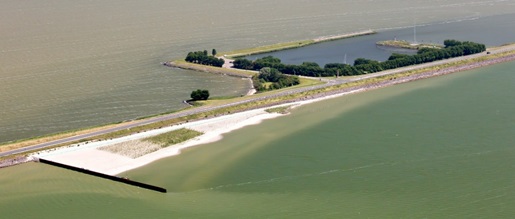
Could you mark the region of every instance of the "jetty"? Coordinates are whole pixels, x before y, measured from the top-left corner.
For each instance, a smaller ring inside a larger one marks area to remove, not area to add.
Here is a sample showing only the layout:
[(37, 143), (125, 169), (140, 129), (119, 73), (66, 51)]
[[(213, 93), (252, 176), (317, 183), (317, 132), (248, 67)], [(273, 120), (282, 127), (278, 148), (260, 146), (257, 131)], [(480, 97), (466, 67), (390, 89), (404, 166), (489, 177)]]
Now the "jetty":
[(74, 171), (89, 175), (98, 177), (118, 182), (150, 190), (163, 193), (167, 193), (167, 190), (164, 188), (136, 181), (123, 177), (114, 176), (82, 168), (72, 166), (65, 164), (52, 161), (40, 158), (38, 158), (35, 160), (41, 163)]

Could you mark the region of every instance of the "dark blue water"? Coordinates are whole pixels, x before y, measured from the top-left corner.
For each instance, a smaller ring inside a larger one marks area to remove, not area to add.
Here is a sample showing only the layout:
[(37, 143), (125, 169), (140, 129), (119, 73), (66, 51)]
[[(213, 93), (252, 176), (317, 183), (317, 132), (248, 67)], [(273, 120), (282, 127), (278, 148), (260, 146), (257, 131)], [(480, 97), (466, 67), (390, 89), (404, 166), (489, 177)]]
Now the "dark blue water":
[[(496, 46), (508, 43), (515, 42), (515, 14), (504, 15), (441, 23), (424, 24), (413, 27), (389, 30), (379, 30), (377, 34), (357, 37), (316, 44), (300, 48), (255, 55), (246, 58), (253, 60), (269, 55), (280, 58), (284, 64), (301, 64), (306, 61), (315, 62), (322, 66), (328, 63), (344, 63), (353, 64), (354, 60), (358, 58), (364, 58), (382, 61), (387, 60), (390, 55), (394, 52), (399, 53), (413, 54), (415, 52), (410, 50), (388, 49), (376, 47), (375, 43), (379, 41), (396, 39), (399, 40), (415, 41), (415, 30), (416, 32), (416, 42), (421, 43), (437, 43), (442, 44), (445, 39), (454, 39), (464, 41), (471, 41), (485, 44), (487, 47)], [(494, 23), (498, 25), (488, 25)]]

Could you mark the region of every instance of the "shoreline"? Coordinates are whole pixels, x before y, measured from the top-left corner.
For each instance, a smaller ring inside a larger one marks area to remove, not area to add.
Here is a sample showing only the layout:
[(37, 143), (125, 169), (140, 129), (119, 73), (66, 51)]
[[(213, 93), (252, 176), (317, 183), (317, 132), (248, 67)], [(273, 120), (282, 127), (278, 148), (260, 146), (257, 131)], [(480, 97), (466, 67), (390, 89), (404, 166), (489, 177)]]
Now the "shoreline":
[[(407, 76), (354, 87), (344, 88), (303, 97), (288, 101), (275, 105), (202, 120), (195, 121), (140, 133), (106, 141), (88, 142), (50, 150), (33, 154), (32, 157), (48, 159), (57, 162), (61, 162), (69, 165), (92, 170), (102, 173), (116, 175), (143, 166), (163, 158), (179, 155), (183, 149), (206, 144), (218, 141), (222, 139), (224, 134), (251, 125), (258, 124), (265, 120), (279, 117), (285, 115), (278, 113), (267, 113), (265, 109), (281, 107), (296, 107), (312, 103), (355, 93), (368, 91), (402, 83), (459, 72), (494, 64), (515, 60), (515, 54), (508, 55), (496, 58), (447, 68), (443, 68)], [(180, 128), (188, 128), (205, 133), (200, 136), (179, 144), (170, 146), (134, 159), (120, 155), (99, 150), (97, 148), (108, 145), (131, 140), (140, 139)]]
[[(314, 99), (351, 91), (364, 89), (366, 90), (378, 88), (425, 78), (451, 73), (503, 62), (515, 60), (515, 44), (507, 44), (497, 47), (488, 48), (486, 53), (477, 54), (469, 56), (465, 56), (454, 58), (449, 60), (445, 60), (397, 69), (371, 74), (365, 75), (345, 81), (329, 80), (328, 83), (322, 86), (315, 86), (310, 89), (298, 89), (291, 92), (284, 92), (285, 99), (279, 98), (279, 101), (275, 101), (268, 103), (264, 103), (251, 107), (244, 108), (240, 110), (230, 110), (222, 115), (233, 112), (245, 112), (258, 109), (272, 108), (282, 104), (291, 104), (301, 101)], [(14, 158), (13, 157), (0, 160), (0, 166), (5, 167)], [(260, 97), (252, 101), (258, 101), (266, 99), (274, 99), (278, 95), (271, 95), (268, 97)], [(19, 158), (15, 163), (29, 162), (30, 160), (25, 161)], [(156, 128), (144, 129), (141, 132), (148, 132)], [(243, 105), (249, 101), (241, 101), (235, 103)], [(211, 112), (210, 111), (196, 110), (201, 113)], [(193, 115), (186, 112), (179, 115)], [(194, 119), (198, 121), (205, 121), (203, 117), (200, 119)], [(210, 110), (216, 110), (220, 107), (215, 107)], [(99, 140), (93, 140), (89, 143), (98, 141)], [(219, 115), (213, 115), (218, 119)], [(236, 104), (226, 104), (232, 106)], [(69, 142), (67, 145), (74, 144)], [(288, 98), (287, 95), (293, 95)], [(19, 155), (23, 157), (28, 155)], [(245, 77), (250, 80), (249, 76)], [(146, 124), (143, 120), (141, 123)]]
[[(59, 148), (36, 152), (29, 156), (25, 162), (36, 161), (40, 158), (72, 166), (110, 175), (117, 175), (127, 171), (141, 167), (164, 158), (180, 155), (182, 150), (188, 148), (216, 142), (222, 139), (224, 134), (249, 126), (259, 124), (266, 120), (288, 115), (281, 113), (271, 113), (264, 111), (271, 108), (284, 107), (293, 108), (308, 104), (355, 93), (366, 91), (367, 89), (360, 88), (322, 96), (312, 96), (306, 99), (298, 101), (285, 103), (264, 108), (250, 110), (208, 119), (200, 120), (172, 126), (105, 141), (90, 142), (75, 144)], [(178, 129), (187, 128), (205, 133), (202, 135), (178, 144), (172, 145), (142, 156), (137, 158), (132, 158), (98, 149), (99, 148), (122, 142), (141, 139)]]
[[(281, 116), (279, 113), (268, 113), (263, 109), (257, 109), (228, 115), (171, 126), (114, 139), (103, 141), (81, 143), (34, 153), (29, 157), (36, 158), (42, 158), (53, 161), (110, 175), (114, 175), (143, 166), (157, 160), (167, 157), (179, 155), (183, 149), (210, 143), (217, 141), (223, 138), (223, 134), (242, 128), (246, 126), (258, 124), (265, 120)], [(98, 149), (98, 148), (114, 144), (128, 141), (141, 139), (171, 131), (176, 130), (182, 128), (188, 128), (194, 130), (203, 132), (204, 134), (184, 142), (166, 147), (154, 152), (135, 158), (127, 157)]]

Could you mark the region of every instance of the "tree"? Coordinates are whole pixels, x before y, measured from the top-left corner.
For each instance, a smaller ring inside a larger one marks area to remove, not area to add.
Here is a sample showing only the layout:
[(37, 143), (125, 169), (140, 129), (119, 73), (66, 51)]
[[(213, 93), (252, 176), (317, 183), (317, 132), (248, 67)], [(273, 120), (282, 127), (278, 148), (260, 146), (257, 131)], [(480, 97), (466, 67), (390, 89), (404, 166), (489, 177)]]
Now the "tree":
[(281, 71), (280, 73), (277, 69), (266, 67), (265, 67), (260, 70), (258, 78), (263, 79), (268, 82), (278, 82), (279, 80), (282, 76)]
[(208, 90), (203, 90), (197, 89), (196, 91), (192, 91), (191, 96), (190, 94), (191, 99), (195, 101), (200, 100), (207, 100), (209, 98), (209, 94), (210, 95)]
[(217, 52), (216, 49), (212, 49), (212, 55), (215, 56), (216, 56)]
[[(298, 75), (316, 77), (325, 76), (323, 77), (342, 75), (342, 76), (353, 75), (358, 75), (377, 72), (379, 71), (439, 60), (482, 52), (486, 50), (486, 45), (467, 41), (462, 42), (457, 40), (444, 40), (445, 48), (422, 48), (418, 50), (417, 54), (411, 55), (393, 53), (388, 60), (382, 62), (364, 58), (359, 58), (355, 60), (353, 66), (339, 63), (332, 63), (326, 64), (322, 69), (317, 63), (311, 62), (305, 62), (300, 65), (283, 64), (280, 59), (272, 56), (266, 56), (253, 62), (245, 59), (237, 59), (234, 63), (234, 68), (260, 70), (264, 68), (269, 68), (262, 71), (259, 79), (265, 79), (269, 82), (284, 84), (289, 84), (289, 81), (281, 80), (276, 80), (281, 78), (276, 75), (275, 70), (270, 69), (275, 69), (283, 74)], [(274, 88), (278, 86), (274, 85), (267, 88)]]
[(388, 59), (388, 60), (392, 60), (404, 58), (409, 57), (409, 55), (396, 53), (392, 53), (392, 54)]
[(446, 48), (456, 46), (458, 46), (462, 44), (462, 42), (456, 40), (450, 39), (446, 39), (448, 40), (444, 40), (445, 49)]
[(194, 63), (198, 64), (214, 66), (218, 67), (222, 67), (225, 61), (223, 59), (214, 57), (215, 56), (208, 56), (206, 50), (203, 51), (189, 52), (186, 58), (185, 57), (185, 61)]
[(234, 68), (242, 69), (246, 69), (249, 70), (253, 69), (253, 64), (251, 60), (241, 58), (237, 58), (234, 62), (233, 60)]

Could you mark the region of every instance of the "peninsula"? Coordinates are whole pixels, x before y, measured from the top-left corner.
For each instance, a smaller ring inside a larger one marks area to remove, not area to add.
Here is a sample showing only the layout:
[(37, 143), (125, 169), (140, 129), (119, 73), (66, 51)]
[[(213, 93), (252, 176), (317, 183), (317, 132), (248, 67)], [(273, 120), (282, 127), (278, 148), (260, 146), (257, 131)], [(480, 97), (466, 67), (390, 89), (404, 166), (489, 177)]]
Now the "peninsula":
[[(218, 140), (222, 134), (249, 125), (256, 124), (265, 119), (273, 118), (284, 115), (275, 111), (282, 111), (286, 108), (338, 96), (355, 93), (425, 78), (457, 72), (503, 62), (515, 60), (515, 44), (492, 48), (488, 48), (486, 52), (415, 65), (392, 69), (364, 75), (338, 78), (323, 78), (322, 84), (310, 85), (298, 85), (294, 87), (225, 100), (206, 100), (203, 105), (186, 109), (178, 112), (76, 132), (72, 132), (48, 137), (14, 143), (0, 146), (0, 155), (3, 160), (3, 166), (29, 161), (31, 157), (37, 157), (65, 163), (69, 165), (85, 168), (108, 174), (117, 174), (146, 164), (163, 157), (179, 154), (182, 149)], [(140, 154), (135, 158), (119, 153), (106, 151), (100, 148), (130, 141), (137, 141), (184, 128), (193, 130), (201, 134), (188, 140), (152, 152)], [(243, 70), (230, 69), (237, 72)], [(272, 110), (278, 107), (282, 110)], [(199, 65), (188, 63), (193, 66)], [(198, 66), (202, 68), (207, 66)], [(98, 162), (103, 160), (107, 162)]]

